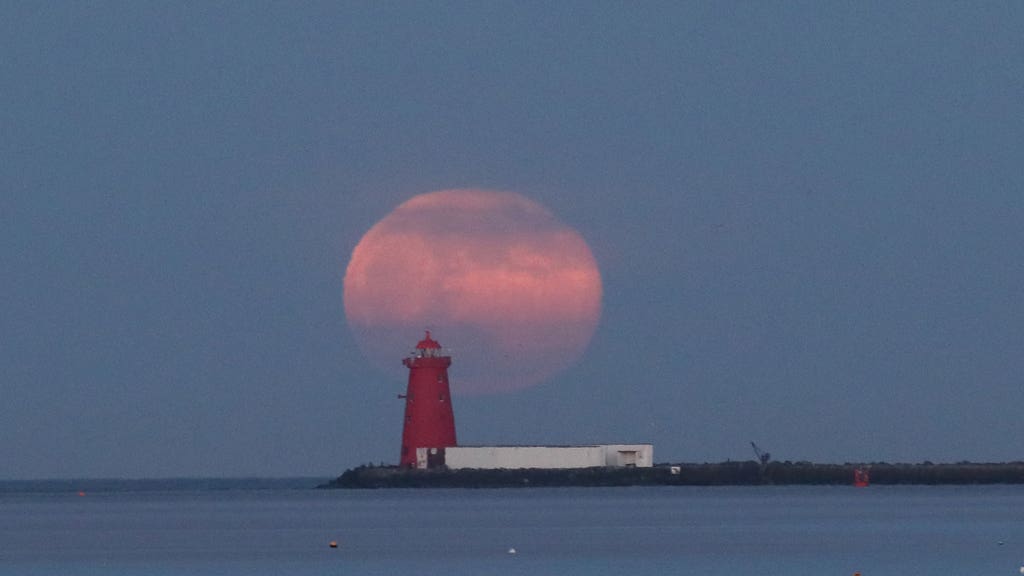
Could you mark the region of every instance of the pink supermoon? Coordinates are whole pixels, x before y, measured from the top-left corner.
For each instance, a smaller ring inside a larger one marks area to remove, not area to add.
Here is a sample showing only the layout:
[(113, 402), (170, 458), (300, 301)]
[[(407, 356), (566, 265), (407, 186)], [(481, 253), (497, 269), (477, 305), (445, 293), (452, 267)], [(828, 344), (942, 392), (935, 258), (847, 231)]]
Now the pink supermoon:
[(404, 385), (405, 370), (400, 361), (422, 337), (425, 328), (452, 353), (451, 384), (455, 393), (486, 393), (508, 391), (536, 385), (578, 360), (592, 337), (600, 316), (602, 288), (596, 261), (583, 238), (541, 205), (516, 193), (465, 189), (423, 193), (401, 204), (369, 230), (354, 249), (344, 280), (344, 302), (347, 319), (365, 355), (395, 377), (397, 389)]

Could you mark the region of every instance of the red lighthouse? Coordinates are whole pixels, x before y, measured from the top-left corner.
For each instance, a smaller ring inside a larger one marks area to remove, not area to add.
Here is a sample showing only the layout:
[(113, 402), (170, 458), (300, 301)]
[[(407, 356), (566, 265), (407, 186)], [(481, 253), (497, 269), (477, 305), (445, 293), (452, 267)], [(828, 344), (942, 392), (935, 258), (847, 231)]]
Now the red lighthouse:
[(448, 380), (447, 369), (451, 362), (451, 357), (444, 354), (439, 343), (431, 338), (429, 330), (424, 339), (418, 343), (413, 355), (403, 360), (403, 364), (410, 369), (408, 384), (405, 396), (405, 411), (400, 463), (404, 467), (416, 467), (416, 448), (440, 448), (456, 445), (455, 425)]

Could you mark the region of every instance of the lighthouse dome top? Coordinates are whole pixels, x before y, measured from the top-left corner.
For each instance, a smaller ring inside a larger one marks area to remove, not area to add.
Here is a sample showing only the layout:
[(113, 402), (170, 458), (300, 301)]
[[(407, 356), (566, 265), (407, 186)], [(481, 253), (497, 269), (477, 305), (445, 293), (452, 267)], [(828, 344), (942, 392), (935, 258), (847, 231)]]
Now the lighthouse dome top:
[(431, 338), (430, 330), (426, 330), (425, 338), (416, 344), (416, 348), (422, 350), (441, 350), (441, 345), (436, 341)]

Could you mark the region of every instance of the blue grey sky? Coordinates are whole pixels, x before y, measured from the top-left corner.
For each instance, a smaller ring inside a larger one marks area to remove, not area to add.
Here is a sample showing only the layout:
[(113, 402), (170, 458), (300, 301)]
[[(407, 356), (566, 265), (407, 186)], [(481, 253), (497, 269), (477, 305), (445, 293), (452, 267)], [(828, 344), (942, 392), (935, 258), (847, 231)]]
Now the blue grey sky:
[(601, 268), (605, 289), (601, 324), (582, 362), (539, 387), (504, 395), (456, 398), (459, 440), (465, 443), (542, 443), (653, 442), (657, 461), (752, 459), (751, 439), (781, 460), (846, 461), (1021, 460), (1024, 392), (1024, 4), (1016, 2), (439, 2), (7, 2), (0, 15), (0, 478), (331, 475), (363, 462), (398, 462), (403, 381), (390, 381), (362, 358), (343, 315), (342, 278), (351, 250), (371, 225), (418, 192), (461, 187), (512, 190), (543, 203), (588, 240)]

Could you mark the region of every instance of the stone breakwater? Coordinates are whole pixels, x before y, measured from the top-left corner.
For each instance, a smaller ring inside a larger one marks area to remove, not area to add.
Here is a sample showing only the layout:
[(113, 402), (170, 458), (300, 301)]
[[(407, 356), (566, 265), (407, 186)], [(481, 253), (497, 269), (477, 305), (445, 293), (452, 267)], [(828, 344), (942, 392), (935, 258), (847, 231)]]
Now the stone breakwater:
[(866, 471), (869, 483), (875, 485), (913, 484), (918, 485), (1017, 484), (1024, 484), (1024, 462), (999, 463), (911, 464), (865, 463), (823, 464), (807, 462), (771, 462), (764, 466), (754, 461), (731, 461), (719, 463), (701, 463), (662, 464), (647, 468), (509, 469), (420, 470), (387, 466), (361, 466), (349, 470), (319, 488), (480, 488), (586, 486), (600, 487), (654, 485), (679, 486), (774, 485), (853, 485), (857, 470)]

